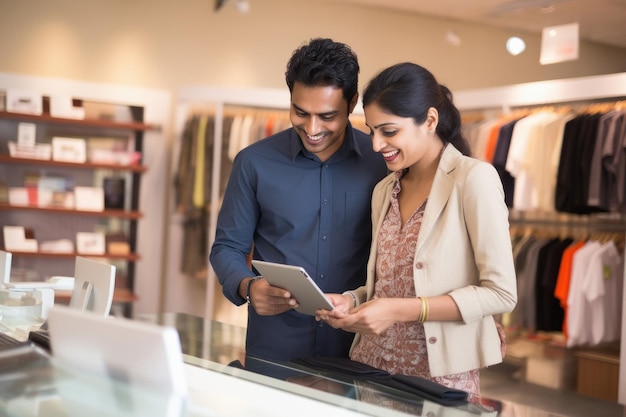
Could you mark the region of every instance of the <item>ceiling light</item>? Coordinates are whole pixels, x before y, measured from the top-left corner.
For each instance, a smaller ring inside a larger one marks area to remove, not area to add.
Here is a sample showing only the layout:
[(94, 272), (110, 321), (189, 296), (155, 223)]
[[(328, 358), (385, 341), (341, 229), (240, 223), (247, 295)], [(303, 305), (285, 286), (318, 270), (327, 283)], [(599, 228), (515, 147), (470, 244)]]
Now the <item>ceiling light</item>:
[(248, 0), (236, 0), (235, 6), (238, 12), (243, 13), (248, 13), (250, 9), (250, 5)]
[(514, 56), (521, 54), (525, 50), (526, 46), (525, 42), (523, 39), (514, 36), (509, 38), (506, 43), (506, 48), (509, 53)]
[(446, 36), (445, 38), (446, 40), (450, 45), (457, 46), (457, 47), (461, 45), (461, 39), (456, 33), (456, 32), (450, 29), (446, 32)]

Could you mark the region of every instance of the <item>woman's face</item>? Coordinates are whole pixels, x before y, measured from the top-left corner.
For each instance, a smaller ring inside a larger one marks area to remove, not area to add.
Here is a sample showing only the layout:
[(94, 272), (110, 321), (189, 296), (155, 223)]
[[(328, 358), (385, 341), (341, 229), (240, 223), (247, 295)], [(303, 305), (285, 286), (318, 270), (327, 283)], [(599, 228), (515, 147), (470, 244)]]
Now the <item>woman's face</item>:
[(431, 155), (434, 151), (439, 152), (442, 144), (435, 133), (438, 119), (437, 110), (430, 108), (425, 122), (419, 126), (413, 118), (396, 116), (384, 111), (374, 102), (364, 108), (366, 123), (370, 130), (370, 134), (374, 151), (381, 153), (389, 170), (396, 171), (413, 166), (423, 160), (425, 155)]

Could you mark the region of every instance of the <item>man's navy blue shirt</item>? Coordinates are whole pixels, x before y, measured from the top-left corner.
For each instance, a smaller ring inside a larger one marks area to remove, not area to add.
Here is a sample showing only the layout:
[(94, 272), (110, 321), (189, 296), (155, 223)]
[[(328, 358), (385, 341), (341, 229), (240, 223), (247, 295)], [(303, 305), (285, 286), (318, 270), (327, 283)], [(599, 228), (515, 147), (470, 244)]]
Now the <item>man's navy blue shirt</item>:
[[(338, 293), (364, 285), (366, 275), (366, 268), (371, 239), (371, 197), (373, 186), (387, 174), (386, 166), (380, 154), (373, 152), (369, 136), (349, 126), (342, 147), (324, 163), (304, 148), (299, 137), (293, 128), (288, 129), (253, 144), (240, 151), (235, 158), (218, 218), (215, 240), (211, 250), (210, 261), (223, 288), (224, 295), (237, 306), (246, 302), (238, 293), (239, 283), (246, 277), (255, 275), (249, 268), (245, 258), (254, 245), (254, 259), (303, 266), (325, 293)], [(261, 316), (249, 307), (246, 346), (247, 354), (271, 359), (284, 360), (307, 356), (347, 356), (354, 335), (317, 322), (314, 318), (292, 310), (275, 316)]]

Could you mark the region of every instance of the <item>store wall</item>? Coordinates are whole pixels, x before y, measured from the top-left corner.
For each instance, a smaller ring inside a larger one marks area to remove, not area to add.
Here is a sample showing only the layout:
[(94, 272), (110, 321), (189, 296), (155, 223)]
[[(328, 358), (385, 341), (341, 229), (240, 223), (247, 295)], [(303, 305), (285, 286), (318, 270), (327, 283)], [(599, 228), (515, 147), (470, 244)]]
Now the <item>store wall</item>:
[[(504, 85), (532, 81), (622, 72), (626, 70), (625, 50), (584, 42), (580, 45), (580, 60), (545, 66), (539, 65), (540, 36), (527, 36), (528, 50), (515, 58), (509, 55), (504, 50), (505, 41), (513, 32), (425, 17), (403, 12), (387, 11), (336, 3), (331, 0), (249, 0), (252, 10), (247, 14), (239, 14), (231, 0), (218, 12), (214, 12), (214, 0), (80, 0), (0, 0), (0, 71), (49, 76), (175, 90), (181, 85), (214, 85), (282, 88), (285, 63), (293, 49), (304, 40), (317, 36), (328, 36), (350, 44), (360, 56), (363, 81), (371, 78), (377, 71), (390, 64), (405, 60), (415, 61), (428, 67), (453, 90)], [(445, 32), (451, 28), (462, 38), (462, 46), (454, 47), (445, 42)]]
[[(580, 60), (545, 66), (539, 64), (540, 36), (517, 33), (411, 14), (336, 3), (332, 0), (249, 0), (252, 10), (247, 14), (238, 13), (231, 0), (218, 12), (214, 12), (214, 0), (0, 0), (0, 72), (88, 81), (87, 82), (151, 88), (170, 92), (175, 103), (177, 91), (186, 86), (209, 86), (283, 89), (285, 64), (293, 50), (306, 39), (319, 36), (330, 37), (351, 45), (360, 57), (362, 86), (378, 71), (388, 65), (407, 60), (418, 62), (432, 70), (442, 83), (457, 91), (545, 80), (624, 72), (626, 68), (626, 50), (587, 42), (580, 43)], [(150, 294), (140, 294), (137, 313), (156, 311), (165, 301), (156, 293), (157, 285), (150, 285)], [(510, 35), (523, 35), (527, 42), (527, 51), (516, 57), (508, 55), (503, 46)], [(202, 314), (200, 282), (187, 286), (199, 299), (175, 310)], [(154, 203), (167, 207), (169, 184), (164, 181), (163, 188), (152, 190)], [(463, 39), (460, 48), (445, 43), (445, 32), (451, 28)], [(157, 222), (139, 226), (154, 231), (168, 239), (167, 225)], [(149, 261), (149, 277), (167, 279), (159, 268), (162, 263)], [(173, 131), (166, 131), (167, 148), (173, 149), (176, 138)], [(171, 108), (171, 118), (166, 125), (173, 125), (175, 109)]]

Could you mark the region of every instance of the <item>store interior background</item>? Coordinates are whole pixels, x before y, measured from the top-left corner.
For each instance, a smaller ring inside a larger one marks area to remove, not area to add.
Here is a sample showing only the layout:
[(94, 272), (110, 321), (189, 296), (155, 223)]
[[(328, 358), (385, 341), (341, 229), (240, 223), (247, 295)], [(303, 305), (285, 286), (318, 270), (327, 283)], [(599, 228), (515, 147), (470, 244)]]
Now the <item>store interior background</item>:
[[(392, 10), (381, 9), (327, 0), (249, 0), (250, 11), (244, 14), (228, 3), (216, 12), (214, 0), (134, 0), (130, 1), (0, 0), (0, 73), (49, 78), (100, 86), (135, 88), (169, 98), (169, 110), (163, 122), (163, 143), (147, 143), (154, 152), (149, 167), (153, 179), (142, 185), (143, 202), (148, 201), (150, 209), (139, 225), (139, 252), (143, 254), (137, 270), (135, 314), (161, 311), (190, 313), (201, 316), (215, 312), (213, 300), (207, 300), (206, 281), (180, 274), (177, 236), (171, 229), (173, 215), (171, 177), (179, 128), (176, 116), (179, 91), (208, 87), (240, 92), (264, 90), (286, 92), (284, 77), (285, 65), (295, 47), (313, 37), (330, 37), (350, 45), (359, 56), (361, 67), (361, 87), (382, 68), (401, 61), (413, 61), (426, 67), (454, 92), (537, 81), (626, 72), (626, 49), (582, 40), (578, 60), (549, 65), (539, 65), (541, 34), (512, 31)], [(527, 51), (517, 56), (508, 55), (504, 47), (507, 37), (524, 36)], [(463, 40), (459, 47), (446, 42), (447, 30), (454, 30)], [(222, 317), (241, 325), (241, 314)], [(553, 24), (546, 16), (546, 26)], [(222, 297), (217, 289), (216, 298)]]

